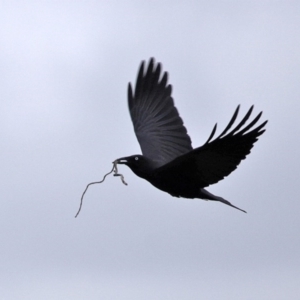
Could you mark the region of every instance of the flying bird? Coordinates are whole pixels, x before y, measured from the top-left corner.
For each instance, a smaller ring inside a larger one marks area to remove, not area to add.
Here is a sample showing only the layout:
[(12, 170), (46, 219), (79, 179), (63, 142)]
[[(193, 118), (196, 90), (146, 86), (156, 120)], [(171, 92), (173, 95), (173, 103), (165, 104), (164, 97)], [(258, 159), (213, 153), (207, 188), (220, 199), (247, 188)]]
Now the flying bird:
[(143, 155), (138, 154), (117, 159), (114, 163), (127, 165), (136, 175), (146, 180), (159, 189), (175, 197), (192, 198), (198, 198), (206, 200), (218, 201), (242, 211), (246, 212), (223, 198), (208, 192), (205, 188), (218, 182), (235, 170), (242, 160), (246, 158), (254, 144), (264, 132), (267, 121), (255, 127), (261, 116), (262, 111), (250, 122), (246, 124), (253, 111), (252, 105), (242, 120), (231, 130), (237, 118), (240, 106), (237, 107), (229, 123), (219, 136), (214, 138), (217, 127), (217, 123), (214, 127), (206, 142), (200, 147), (193, 149), (191, 140), (171, 96), (172, 87), (168, 82), (168, 72), (162, 72), (161, 63), (155, 63), (153, 57), (145, 68), (145, 60), (141, 63), (134, 91), (129, 82), (128, 89), (128, 105), (135, 133)]

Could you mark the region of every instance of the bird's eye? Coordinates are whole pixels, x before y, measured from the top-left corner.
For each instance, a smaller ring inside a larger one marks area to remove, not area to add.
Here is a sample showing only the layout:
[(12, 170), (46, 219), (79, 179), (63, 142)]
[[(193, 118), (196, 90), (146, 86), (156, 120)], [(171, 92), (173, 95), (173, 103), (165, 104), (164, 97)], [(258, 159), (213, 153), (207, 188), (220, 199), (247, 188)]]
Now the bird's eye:
[(137, 157), (135, 157), (135, 160), (138, 161), (140, 159)]

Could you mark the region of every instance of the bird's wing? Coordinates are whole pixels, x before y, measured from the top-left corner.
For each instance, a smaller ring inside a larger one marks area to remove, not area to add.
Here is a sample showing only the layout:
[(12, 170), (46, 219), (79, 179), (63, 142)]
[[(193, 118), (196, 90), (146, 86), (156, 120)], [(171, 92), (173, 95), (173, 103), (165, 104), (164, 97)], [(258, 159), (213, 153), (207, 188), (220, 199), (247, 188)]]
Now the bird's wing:
[(234, 129), (227, 133), (234, 123), (237, 117), (239, 109), (239, 106), (238, 106), (231, 120), (225, 129), (216, 139), (212, 140), (217, 127), (215, 126), (207, 142), (202, 146), (186, 154), (179, 157), (161, 168), (157, 169), (157, 173), (172, 174), (179, 174), (179, 178), (198, 183), (200, 188), (204, 188), (221, 180), (235, 170), (242, 160), (246, 158), (257, 139), (265, 131), (264, 127), (268, 121), (264, 122), (255, 128), (253, 128), (260, 118), (263, 112), (261, 112), (247, 125), (245, 125), (251, 114), (253, 109), (253, 105), (249, 110), (245, 116), (237, 125)]
[(134, 94), (130, 82), (128, 88), (128, 101), (129, 109), (135, 132), (143, 154), (147, 158), (151, 159), (156, 167), (161, 166), (171, 161), (177, 157), (186, 153), (192, 150), (191, 141), (175, 106), (171, 94), (172, 86), (167, 84), (168, 74), (164, 73), (160, 80), (161, 64), (155, 64), (154, 59), (151, 59), (146, 71), (144, 70), (145, 62), (142, 62), (137, 79)]

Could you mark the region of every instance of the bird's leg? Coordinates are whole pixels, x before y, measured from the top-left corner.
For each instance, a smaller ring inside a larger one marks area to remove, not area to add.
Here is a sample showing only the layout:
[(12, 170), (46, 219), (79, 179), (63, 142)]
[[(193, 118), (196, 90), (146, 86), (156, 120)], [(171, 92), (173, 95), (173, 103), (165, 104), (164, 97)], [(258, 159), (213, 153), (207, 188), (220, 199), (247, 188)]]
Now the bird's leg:
[(118, 173), (118, 167), (117, 169), (118, 160), (115, 160), (113, 163), (114, 167), (113, 165), (114, 174), (115, 172), (114, 176), (120, 176), (121, 178), (121, 180), (124, 185), (128, 185), (125, 181), (123, 174)]

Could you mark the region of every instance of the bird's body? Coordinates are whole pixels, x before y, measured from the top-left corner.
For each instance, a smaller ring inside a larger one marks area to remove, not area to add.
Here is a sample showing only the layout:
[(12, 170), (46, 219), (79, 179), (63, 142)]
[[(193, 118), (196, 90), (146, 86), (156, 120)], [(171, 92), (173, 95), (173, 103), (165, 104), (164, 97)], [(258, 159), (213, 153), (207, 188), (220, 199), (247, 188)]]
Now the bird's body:
[[(150, 182), (154, 186), (159, 189), (166, 192), (175, 197), (194, 198), (198, 198), (200, 194), (199, 193), (199, 183), (196, 179), (195, 174), (196, 170), (190, 160), (183, 165), (186, 167), (191, 167), (188, 172), (178, 172), (172, 163), (171, 163), (172, 173), (169, 169), (169, 164), (159, 168), (155, 169), (151, 168), (152, 167), (141, 168), (141, 166), (147, 165), (146, 159), (142, 156), (137, 156), (135, 155), (130, 158), (127, 158), (126, 164), (129, 166), (136, 175)], [(135, 165), (138, 160), (138, 167)], [(179, 169), (182, 164), (178, 164)], [(131, 159), (133, 160), (131, 163)]]
[(191, 145), (191, 140), (174, 104), (171, 94), (171, 86), (167, 84), (167, 73), (164, 73), (160, 80), (160, 74), (161, 68), (160, 64), (155, 65), (152, 58), (145, 73), (144, 70), (144, 62), (141, 64), (134, 95), (130, 83), (128, 90), (128, 98), (129, 108), (136, 135), (141, 147), (143, 155), (136, 155), (120, 158), (115, 161), (120, 164), (126, 164), (138, 176), (148, 181), (155, 187), (176, 197), (191, 198), (198, 198), (208, 200), (218, 201), (241, 210), (226, 200), (210, 193), (204, 188), (221, 180), (235, 170), (241, 161), (246, 158), (257, 139), (265, 130), (263, 129), (267, 121), (253, 129), (254, 126), (260, 118), (262, 113), (258, 114), (248, 125), (244, 126), (252, 113), (253, 105), (243, 119), (229, 132), (238, 115), (239, 105), (225, 130), (217, 138), (213, 139), (216, 129), (216, 125), (207, 141), (203, 146), (193, 149)]

